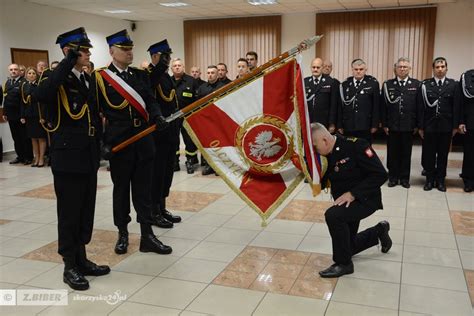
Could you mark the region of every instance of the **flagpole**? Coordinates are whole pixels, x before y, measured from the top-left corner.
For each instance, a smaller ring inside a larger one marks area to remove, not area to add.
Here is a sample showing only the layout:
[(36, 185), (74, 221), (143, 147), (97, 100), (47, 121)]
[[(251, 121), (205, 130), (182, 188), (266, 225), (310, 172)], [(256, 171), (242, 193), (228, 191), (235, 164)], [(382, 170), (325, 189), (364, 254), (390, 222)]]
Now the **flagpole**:
[[(223, 96), (232, 92), (238, 89), (249, 81), (260, 77), (275, 66), (286, 61), (302, 51), (307, 49), (319, 41), (324, 35), (317, 36), (317, 35), (303, 41), (298, 45), (265, 63), (244, 76), (233, 81), (209, 94), (167, 117), (165, 120), (169, 122), (173, 121), (178, 118), (191, 114), (195, 111), (200, 109), (216, 101)], [(104, 150), (106, 154), (115, 153), (119, 151), (156, 130), (156, 126), (153, 125), (110, 149), (106, 148)]]

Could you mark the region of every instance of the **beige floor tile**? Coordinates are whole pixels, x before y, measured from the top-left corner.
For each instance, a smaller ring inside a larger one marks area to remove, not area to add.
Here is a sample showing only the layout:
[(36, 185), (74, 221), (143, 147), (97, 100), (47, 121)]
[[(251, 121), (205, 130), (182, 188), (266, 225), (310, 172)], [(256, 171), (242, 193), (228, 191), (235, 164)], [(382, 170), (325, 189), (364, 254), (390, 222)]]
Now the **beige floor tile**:
[(447, 210), (425, 209), (413, 208), (409, 208), (407, 211), (407, 216), (405, 217), (411, 218), (415, 218), (424, 219), (428, 218), (438, 220), (443, 220), (447, 221), (451, 219), (449, 217), (449, 213)]
[(190, 258), (181, 258), (160, 274), (160, 277), (163, 277), (175, 279), (198, 282), (209, 283), (226, 267), (227, 263), (213, 261)]
[(17, 237), (23, 234), (30, 232), (43, 226), (45, 224), (33, 223), (16, 221), (12, 221), (12, 222), (2, 225), (0, 225), (0, 235), (12, 237)]
[(8, 256), (13, 257), (21, 257), (26, 254), (39, 248), (49, 243), (48, 241), (42, 240), (27, 239), (15, 237), (5, 242), (0, 245), (0, 255)]
[(252, 246), (263, 247), (269, 247), (283, 249), (296, 250), (298, 246), (301, 242), (304, 236), (300, 235), (287, 234), (270, 232), (266, 232), (264, 231), (259, 234), (251, 243)]
[(212, 316), (214, 315), (204, 313), (200, 313), (196, 312), (188, 311), (185, 310), (180, 313), (180, 316)]
[(327, 279), (319, 277), (318, 269), (307, 267), (305, 267), (299, 277), (294, 283), (292, 287), (289, 292), (289, 295), (292, 295), (306, 297), (325, 300), (330, 300), (333, 294), (338, 279)]
[(235, 244), (242, 245), (248, 245), (258, 234), (258, 232), (253, 230), (234, 229), (232, 228), (220, 227), (205, 239), (206, 241), (215, 242)]
[(455, 236), (456, 238), (457, 244), (460, 250), (463, 250), (474, 251), (474, 238), (473, 236), (469, 236), (459, 235), (456, 234)]
[(432, 247), (455, 249), (457, 249), (456, 240), (453, 234), (433, 233), (428, 232), (410, 231), (405, 231), (405, 245)]
[(356, 278), (395, 283), (400, 283), (401, 264), (400, 262), (390, 261), (384, 261), (376, 260), (365, 258), (353, 258), (354, 268), (354, 273), (347, 276)]
[(160, 306), (165, 307), (183, 309), (192, 301), (196, 298), (207, 285), (202, 283), (193, 282), (157, 277), (128, 299), (129, 301), (134, 302)]
[(0, 306), (0, 312), (2, 316), (24, 316), (35, 315), (49, 307), (47, 306), (36, 306), (32, 305), (34, 306)]
[(331, 300), (339, 302), (350, 303), (392, 309), (398, 309), (399, 293), (399, 284), (352, 278), (342, 277), (338, 281)]
[(463, 270), (455, 268), (409, 263), (403, 263), (402, 268), (402, 283), (404, 284), (422, 286), (459, 291), (467, 291)]
[(126, 295), (128, 298), (139, 290), (152, 280), (154, 278), (151, 276), (141, 275), (116, 271), (112, 271), (111, 273), (103, 276), (97, 277), (90, 281), (90, 287), (87, 291), (81, 292), (90, 295), (111, 295), (119, 291), (121, 295)]
[(201, 225), (213, 226), (217, 227), (221, 226), (231, 218), (232, 218), (232, 215), (214, 214), (205, 214), (197, 213), (188, 220), (187, 223)]
[(252, 290), (275, 293), (284, 294), (288, 294), (290, 290), (295, 282), (296, 278), (288, 278), (273, 276), (270, 274), (260, 274), (256, 279), (250, 286), (249, 289)]
[(275, 219), (263, 230), (266, 232), (271, 232), (284, 233), (289, 234), (304, 235), (308, 232), (312, 225), (312, 223), (308, 222), (302, 222), (289, 220), (279, 219)]
[(330, 237), (310, 236), (309, 235), (305, 237), (299, 245), (297, 249), (297, 250), (309, 252), (313, 252), (327, 254), (332, 254), (332, 242)]
[(226, 269), (218, 275), (213, 281), (213, 284), (231, 287), (242, 288), (249, 288), (254, 281), (255, 281), (259, 274), (258, 272), (251, 272), (235, 271)]
[(48, 224), (46, 225), (41, 227), (37, 229), (19, 236), (21, 238), (25, 238), (39, 240), (43, 240), (48, 242), (52, 242), (58, 239), (58, 230), (57, 225), (52, 225)]
[[(0, 256), (0, 266), (8, 263), (16, 259), (15, 257)], [(1, 248), (1, 244), (0, 246)]]
[(375, 246), (368, 249), (360, 253), (355, 255), (353, 258), (364, 258), (377, 260), (381, 260), (401, 262), (402, 260), (403, 248), (401, 244), (396, 244), (395, 242), (392, 246), (392, 247), (388, 253), (382, 253), (381, 250), (380, 245)]
[(444, 289), (440, 289), (417, 286), (402, 284), (400, 299), (400, 310), (431, 314), (432, 315), (449, 315), (464, 316), (472, 315), (472, 306), (467, 292), (452, 291)]
[(212, 232), (216, 230), (216, 227), (200, 225), (193, 224), (187, 223), (183, 223), (178, 225), (164, 234), (162, 235), (165, 237), (170, 237), (188, 239), (198, 240), (202, 240), (209, 236)]
[(307, 235), (310, 236), (331, 237), (330, 236), (329, 231), (327, 226), (326, 223), (314, 223)]
[(176, 316), (180, 315), (181, 310), (177, 309), (173, 309), (156, 306), (149, 305), (130, 302), (125, 302), (108, 315), (113, 316), (125, 316), (136, 315), (153, 316), (157, 315), (164, 316)]
[(461, 250), (460, 253), (462, 264), (463, 269), (474, 270), (474, 252), (465, 250)]
[[(236, 215), (222, 226), (224, 227), (238, 229), (254, 230), (259, 231), (263, 230), (265, 228), (263, 227), (262, 226), (262, 222), (259, 216), (255, 213), (250, 213), (250, 211), (243, 209)], [(241, 216), (240, 214), (241, 212), (245, 212), (249, 216)]]
[(18, 287), (19, 286), (21, 285), (13, 283), (0, 282), (0, 289), (14, 289)]
[(451, 219), (455, 234), (470, 236), (474, 236), (474, 212), (460, 211), (450, 211)]
[(25, 218), (27, 223), (28, 222), (35, 222), (31, 220), (29, 220), (29, 217), (35, 215), (40, 212), (36, 209), (31, 209), (16, 207), (12, 207), (6, 210), (0, 211), (0, 218), (6, 220), (19, 220), (23, 218)]
[(4, 265), (0, 266), (0, 282), (5, 282), (9, 283), (22, 284), (35, 277), (55, 267), (58, 264), (54, 263), (22, 259), (17, 259)]
[(235, 245), (223, 243), (209, 242), (204, 241), (195, 247), (185, 255), (185, 257), (192, 258), (209, 260), (225, 262), (231, 262), (245, 247), (242, 245)]
[(275, 315), (297, 315), (301, 316), (308, 315), (314, 316), (319, 315), (324, 315), (328, 302), (323, 300), (300, 297), (270, 293), (267, 293), (253, 314), (254, 316)]
[(409, 245), (405, 245), (404, 249), (403, 262), (443, 266), (448, 267), (461, 268), (461, 263), (459, 259), (459, 252), (455, 249), (451, 249), (437, 248), (418, 246)]
[(130, 256), (111, 268), (115, 271), (127, 272), (128, 273), (133, 273), (152, 276), (156, 276), (162, 272), (174, 263), (180, 258), (174, 255), (161, 255), (146, 253), (140, 253), (138, 252)]
[(370, 227), (377, 225), (380, 221), (387, 220), (390, 224), (390, 229), (393, 230), (404, 230), (405, 220), (405, 218), (401, 217), (387, 217), (379, 216), (375, 215), (378, 213), (374, 213), (376, 214), (372, 215), (367, 218), (362, 220), (360, 224), (359, 231), (363, 230)]
[(301, 265), (305, 265), (308, 261), (310, 259), (311, 253), (307, 252), (296, 251), (286, 250), (278, 250), (276, 254), (272, 257), (271, 262), (274, 263), (292, 264)]
[(57, 221), (57, 216), (56, 212), (52, 211), (42, 210), (34, 213), (30, 215), (25, 216), (18, 219), (20, 221), (32, 222), (37, 223), (47, 224), (51, 224)]
[(333, 301), (330, 301), (329, 305), (325, 314), (327, 316), (343, 316), (345, 315), (350, 316), (355, 315), (374, 316), (378, 316), (382, 315), (387, 316), (398, 316), (398, 310), (393, 310), (375, 307), (345, 303)]
[(406, 230), (414, 231), (429, 232), (438, 233), (453, 234), (453, 229), (450, 221), (442, 221), (438, 220), (428, 219), (406, 218)]
[(199, 213), (205, 214), (209, 213), (213, 214), (230, 215), (235, 215), (241, 211), (244, 206), (216, 201), (216, 202), (210, 204), (206, 207), (202, 209)]
[(448, 210), (448, 204), (447, 206), (446, 200), (438, 199), (435, 200), (431, 199), (410, 199), (409, 197), (407, 204), (407, 208), (431, 209), (444, 210)]
[(250, 315), (254, 310), (264, 296), (263, 292), (219, 286), (215, 285), (209, 285), (186, 309), (186, 310), (217, 315)]

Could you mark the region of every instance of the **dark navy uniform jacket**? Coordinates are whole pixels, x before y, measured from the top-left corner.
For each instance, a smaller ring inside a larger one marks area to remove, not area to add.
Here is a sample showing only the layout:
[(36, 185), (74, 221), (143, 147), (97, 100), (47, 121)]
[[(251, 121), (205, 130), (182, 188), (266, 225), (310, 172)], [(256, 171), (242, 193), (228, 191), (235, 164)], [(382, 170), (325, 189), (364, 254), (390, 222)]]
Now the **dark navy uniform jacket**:
[(336, 135), (336, 142), (332, 152), (327, 156), (328, 164), (327, 170), (321, 182), (323, 187), (327, 187), (329, 179), (331, 190), (331, 194), (335, 200), (344, 193), (349, 192), (360, 202), (374, 209), (383, 209), (380, 186), (381, 187), (387, 179), (387, 173), (382, 163), (375, 152), (366, 140), (359, 138)]

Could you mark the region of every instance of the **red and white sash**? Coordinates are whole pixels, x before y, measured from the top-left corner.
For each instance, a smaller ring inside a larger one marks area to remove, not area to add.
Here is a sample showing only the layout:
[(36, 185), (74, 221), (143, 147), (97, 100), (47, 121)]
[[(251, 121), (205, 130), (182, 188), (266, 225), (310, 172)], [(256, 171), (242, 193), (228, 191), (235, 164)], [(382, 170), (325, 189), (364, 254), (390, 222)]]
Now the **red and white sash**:
[(130, 85), (112, 71), (108, 69), (100, 70), (100, 73), (105, 80), (123, 97), (138, 111), (143, 118), (147, 121), (149, 120), (149, 116), (147, 111), (145, 102), (141, 96), (139, 95), (137, 91), (133, 89)]

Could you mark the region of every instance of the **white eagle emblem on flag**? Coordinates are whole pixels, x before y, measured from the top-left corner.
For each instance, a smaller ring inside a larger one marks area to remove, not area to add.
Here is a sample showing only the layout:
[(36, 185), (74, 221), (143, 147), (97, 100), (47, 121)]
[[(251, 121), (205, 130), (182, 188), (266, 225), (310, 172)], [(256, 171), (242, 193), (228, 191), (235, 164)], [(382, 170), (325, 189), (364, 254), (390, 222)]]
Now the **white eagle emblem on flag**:
[(263, 131), (258, 134), (255, 138), (255, 143), (249, 143), (250, 149), (250, 155), (254, 156), (258, 161), (262, 161), (262, 157), (269, 158), (275, 156), (282, 148), (282, 146), (278, 145), (281, 139), (277, 137), (273, 139), (273, 132), (266, 130), (268, 131)]

